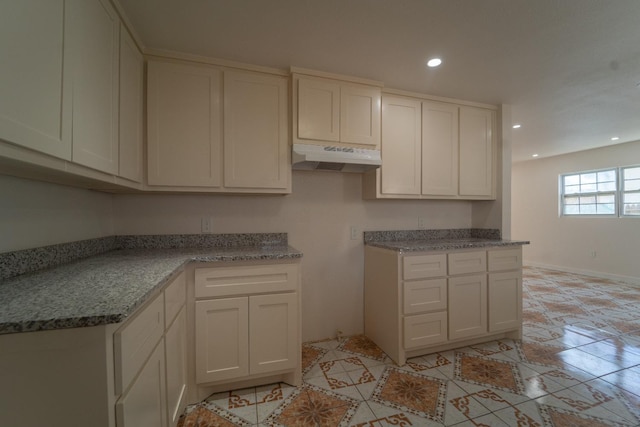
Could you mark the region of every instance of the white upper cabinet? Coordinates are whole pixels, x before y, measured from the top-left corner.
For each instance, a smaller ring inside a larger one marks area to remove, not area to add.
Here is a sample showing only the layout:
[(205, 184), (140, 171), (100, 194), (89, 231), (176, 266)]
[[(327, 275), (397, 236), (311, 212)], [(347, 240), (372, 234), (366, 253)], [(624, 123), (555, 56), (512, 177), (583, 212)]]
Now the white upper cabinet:
[(279, 76), (237, 71), (224, 71), (224, 184), (226, 188), (259, 189), (280, 189), (286, 192), (290, 191), (291, 174), (288, 129), (288, 78)]
[(380, 88), (359, 85), (343, 84), (341, 88), (340, 101), (341, 99), (340, 118), (340, 139), (342, 143), (347, 143), (367, 145), (375, 147), (379, 147), (380, 143), (380, 133), (381, 97)]
[(63, 59), (65, 41), (64, 18), (65, 9), (63, 0), (22, 0), (0, 2), (0, 57), (2, 61), (0, 76), (0, 139), (67, 160), (71, 160), (71, 148), (70, 85), (66, 78)]
[(294, 124), (294, 142), (307, 143), (346, 145), (372, 149), (380, 147), (381, 84), (374, 82), (368, 85), (366, 80), (361, 82), (340, 80), (340, 76), (335, 76), (324, 73), (317, 73), (330, 78), (304, 74), (297, 74), (294, 68)]
[(417, 98), (384, 93), (382, 100), (382, 166), (380, 170), (367, 172), (363, 177), (363, 197), (368, 198), (448, 199), (485, 200), (496, 199), (496, 163), (497, 145), (493, 130), (495, 126), (495, 113), (492, 109), (447, 102), (421, 100)]
[(300, 78), (298, 81), (298, 137), (301, 139), (308, 139), (340, 142), (340, 85), (336, 82), (316, 79)]
[(433, 102), (422, 102), (422, 195), (446, 195), (455, 196), (458, 192), (458, 105)]
[(68, 0), (65, 4), (65, 30), (68, 36), (68, 63), (64, 66), (70, 70), (72, 85), (72, 140), (73, 144), (72, 157), (73, 162), (114, 175), (118, 173), (119, 103), (119, 50), (120, 22), (116, 12), (107, 0)]
[(155, 190), (202, 191), (238, 193), (290, 193), (291, 187), (288, 117), (288, 79), (284, 76), (258, 72), (231, 70), (214, 66), (156, 60), (148, 62), (147, 118), (148, 122), (147, 135), (148, 183)]
[(148, 61), (148, 69), (147, 112), (148, 116), (147, 141), (148, 185), (177, 186), (217, 188), (222, 185), (222, 71), (211, 67), (155, 61)]
[(419, 195), (421, 191), (421, 105), (419, 101), (401, 97), (385, 96), (382, 99), (382, 140), (381, 155), (384, 160), (380, 169), (381, 187), (381, 194), (402, 195)]
[(142, 182), (143, 148), (143, 128), (144, 124), (143, 109), (143, 101), (144, 61), (142, 55), (126, 29), (122, 25), (120, 37), (120, 97), (119, 122), (120, 126), (119, 133), (119, 176), (137, 182)]
[(494, 159), (495, 151), (493, 133), (494, 126), (493, 122), (494, 113), (490, 110), (472, 107), (460, 107), (460, 177), (459, 190), (461, 196), (470, 196), (495, 197), (495, 176)]

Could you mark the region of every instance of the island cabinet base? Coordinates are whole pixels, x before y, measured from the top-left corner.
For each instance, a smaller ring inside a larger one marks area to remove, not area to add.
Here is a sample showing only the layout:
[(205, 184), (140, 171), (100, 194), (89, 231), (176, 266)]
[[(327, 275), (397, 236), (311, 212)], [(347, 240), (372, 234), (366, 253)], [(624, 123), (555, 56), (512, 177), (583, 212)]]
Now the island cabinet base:
[(522, 339), (522, 279), (521, 246), (502, 246), (444, 251), (404, 252), (366, 245), (365, 250), (365, 284), (364, 288), (365, 335), (374, 341), (393, 361), (402, 367), (408, 358), (503, 338)]

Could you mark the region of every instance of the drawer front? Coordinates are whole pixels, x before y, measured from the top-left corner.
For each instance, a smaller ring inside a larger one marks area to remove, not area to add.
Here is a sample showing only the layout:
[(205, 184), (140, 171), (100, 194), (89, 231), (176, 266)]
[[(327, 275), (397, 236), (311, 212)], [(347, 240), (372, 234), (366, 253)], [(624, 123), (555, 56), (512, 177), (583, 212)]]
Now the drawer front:
[(165, 326), (167, 329), (179, 312), (186, 300), (186, 280), (185, 282), (186, 275), (184, 271), (164, 290), (165, 314)]
[(425, 255), (407, 256), (403, 257), (403, 276), (404, 280), (408, 280), (446, 276), (446, 254), (436, 254), (434, 255)]
[(195, 273), (195, 298), (216, 297), (223, 296), (286, 291), (292, 291), (297, 289), (299, 272), (299, 266), (295, 264), (279, 264), (275, 265), (269, 265), (234, 267), (196, 268)]
[(440, 279), (435, 279), (406, 282), (403, 283), (403, 310), (404, 314), (410, 314), (423, 313), (431, 311), (446, 310), (447, 306), (447, 281), (445, 277)]
[(472, 252), (448, 253), (448, 269), (449, 275), (454, 275), (471, 273), (486, 272), (486, 251), (475, 251)]
[(522, 250), (520, 246), (519, 248), (488, 250), (488, 265), (489, 271), (499, 271), (520, 269), (522, 266)]
[(407, 350), (440, 343), (447, 341), (447, 311), (405, 317), (403, 321), (404, 333), (404, 348)]
[(116, 392), (118, 394), (124, 391), (138, 372), (164, 333), (164, 307), (163, 298), (159, 295), (147, 307), (130, 322), (114, 333)]

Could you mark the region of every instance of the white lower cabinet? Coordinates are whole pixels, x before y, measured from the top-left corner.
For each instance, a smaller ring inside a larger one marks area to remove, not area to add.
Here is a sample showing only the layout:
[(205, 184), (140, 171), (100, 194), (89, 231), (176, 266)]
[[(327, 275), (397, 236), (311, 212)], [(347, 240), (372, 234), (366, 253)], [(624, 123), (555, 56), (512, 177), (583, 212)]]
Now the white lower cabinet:
[(298, 264), (264, 264), (262, 265), (204, 267), (195, 269), (195, 374), (195, 383), (200, 387), (230, 387), (234, 382), (259, 380), (275, 375), (288, 374), (282, 381), (300, 383), (300, 359), (299, 268)]
[(399, 253), (395, 251), (366, 245), (365, 250), (365, 333), (397, 363), (403, 365), (407, 358), (442, 350), (459, 347), (480, 341), (493, 339), (506, 335), (513, 338), (520, 338), (522, 329), (521, 256), (521, 247), (463, 250), (435, 253)]
[(486, 274), (457, 277), (452, 277), (448, 279), (449, 302), (449, 339), (453, 340), (455, 339), (466, 338), (484, 334), (487, 330), (487, 281)]
[(172, 426), (176, 425), (180, 416), (183, 412), (186, 405), (187, 391), (187, 337), (186, 308), (183, 307), (174, 322), (166, 332), (164, 341), (165, 347), (167, 402), (167, 415), (168, 425)]
[(117, 426), (154, 427), (167, 427), (166, 412), (165, 360), (163, 349), (164, 343), (162, 339), (140, 372), (136, 380), (126, 393), (120, 398), (116, 405)]
[(187, 352), (186, 293), (185, 273), (183, 271), (166, 287), (164, 291), (143, 309), (114, 333), (115, 372), (116, 376), (115, 387), (116, 395), (120, 396), (116, 403), (116, 421), (118, 427), (170, 427), (175, 426), (186, 405), (187, 389)]

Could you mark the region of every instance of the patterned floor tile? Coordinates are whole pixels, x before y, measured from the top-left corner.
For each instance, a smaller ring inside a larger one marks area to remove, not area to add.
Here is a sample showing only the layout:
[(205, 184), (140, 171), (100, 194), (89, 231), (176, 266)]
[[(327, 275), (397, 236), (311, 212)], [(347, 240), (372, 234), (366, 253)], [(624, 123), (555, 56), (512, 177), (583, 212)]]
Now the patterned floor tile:
[(515, 362), (498, 360), (484, 357), (476, 356), (458, 352), (455, 361), (455, 376), (456, 380), (468, 382), (479, 385), (495, 388), (517, 394), (524, 394), (525, 389), (518, 369)]
[(443, 380), (408, 372), (392, 367), (387, 367), (380, 380), (371, 398), (375, 402), (389, 406), (404, 412), (408, 412), (418, 416), (439, 422), (444, 420), (445, 399), (447, 383)]
[(500, 340), (412, 358), (402, 367), (396, 366), (373, 342), (363, 335), (305, 343), (302, 349), (303, 386), (297, 387), (278, 384), (214, 394), (204, 401), (188, 407), (179, 422), (179, 427), (248, 426), (256, 427), (281, 426), (322, 427), (347, 426), (370, 427), (403, 426), (439, 427), (446, 426), (467, 427), (494, 426), (545, 427), (640, 426), (640, 289), (607, 280), (596, 280), (575, 274), (526, 267), (523, 272), (523, 340)]

